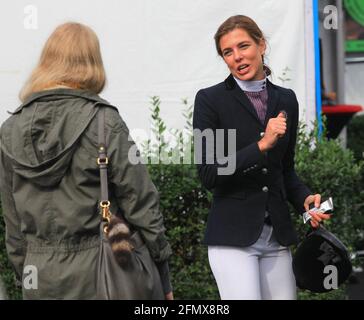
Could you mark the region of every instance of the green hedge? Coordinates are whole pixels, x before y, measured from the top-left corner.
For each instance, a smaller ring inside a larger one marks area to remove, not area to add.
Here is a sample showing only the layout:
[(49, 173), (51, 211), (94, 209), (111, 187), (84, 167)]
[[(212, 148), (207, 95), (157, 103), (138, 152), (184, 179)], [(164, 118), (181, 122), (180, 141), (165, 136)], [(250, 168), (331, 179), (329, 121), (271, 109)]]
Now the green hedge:
[[(364, 192), (362, 183), (363, 179), (364, 168), (363, 161), (356, 162), (352, 151), (348, 149), (343, 149), (338, 141), (334, 140), (327, 140), (326, 138), (318, 139), (318, 135), (316, 131), (306, 134), (305, 125), (300, 126), (296, 154), (296, 169), (303, 182), (308, 185), (313, 193), (320, 193), (324, 199), (329, 197), (333, 197), (334, 207), (334, 211), (330, 220), (325, 223), (326, 228), (339, 237), (347, 246), (350, 252), (354, 252), (357, 243), (364, 238), (363, 230), (364, 220)], [(345, 291), (345, 285), (343, 287), (330, 293), (317, 295), (302, 291), (300, 297), (303, 299), (331, 299), (346, 298)], [(301, 217), (296, 218), (296, 227), (302, 239), (307, 229), (302, 223)], [(353, 261), (356, 265), (360, 261)]]
[[(211, 199), (211, 195), (200, 185), (194, 164), (176, 164), (170, 165), (158, 164), (148, 165), (151, 177), (160, 193), (160, 206), (165, 219), (168, 237), (174, 252), (170, 263), (172, 282), (176, 299), (218, 299), (219, 295), (208, 263), (206, 247), (201, 245)], [(296, 168), (301, 178), (311, 189), (315, 193), (321, 193), (324, 197), (333, 196), (335, 209), (331, 221), (326, 223), (327, 228), (332, 231), (352, 250), (356, 242), (363, 238), (362, 231), (364, 220), (364, 195), (361, 183), (363, 174), (363, 161), (355, 162), (352, 151), (342, 149), (336, 141), (320, 140), (316, 138), (316, 132), (305, 134), (305, 128), (301, 125), (298, 140), (296, 159)], [(0, 266), (12, 299), (18, 297), (13, 285), (11, 272), (6, 260), (3, 238), (0, 238)], [(153, 97), (151, 110), (152, 114), (153, 132), (157, 135), (167, 132), (166, 126), (160, 116), (160, 101), (157, 97)], [(149, 141), (145, 142), (142, 149), (144, 156), (151, 159), (158, 153), (171, 155), (170, 146), (162, 137), (160, 146)], [(327, 294), (315, 294), (305, 291), (299, 291), (299, 299), (346, 299), (345, 286)], [(295, 223), (301, 239), (306, 232), (308, 227), (303, 225), (300, 216), (296, 215)], [(185, 112), (187, 130), (191, 130), (192, 107)], [(180, 137), (181, 131), (173, 130), (173, 136)], [(3, 236), (3, 230), (0, 230), (0, 235)], [(182, 101), (187, 106), (188, 102)]]
[[(296, 169), (302, 180), (311, 188), (312, 192), (321, 193), (324, 198), (329, 196), (333, 197), (334, 205), (334, 212), (331, 220), (326, 223), (327, 227), (333, 232), (346, 244), (352, 249), (357, 242), (363, 239), (364, 211), (364, 192), (362, 183), (363, 171), (364, 168), (363, 161), (356, 162), (352, 151), (348, 149), (343, 149), (336, 140), (318, 139), (316, 132), (312, 132), (308, 135), (303, 134), (305, 126), (301, 126), (297, 149), (296, 160)], [(302, 224), (298, 225), (302, 230)]]
[(356, 159), (359, 160), (364, 158), (364, 115), (360, 115), (353, 118), (350, 122), (347, 128), (347, 140), (348, 148), (352, 150)]
[[(208, 209), (210, 205), (211, 195), (202, 187), (197, 175), (196, 167), (192, 164), (173, 164), (169, 165), (161, 164), (149, 164), (148, 167), (150, 175), (160, 194), (160, 207), (165, 220), (167, 235), (173, 250), (173, 254), (170, 264), (172, 283), (176, 299), (209, 299), (213, 300), (219, 298), (218, 291), (208, 264), (207, 253), (207, 248), (201, 244), (207, 218)], [(168, 130), (160, 115), (160, 101), (158, 97), (152, 97), (151, 105), (152, 134), (160, 139), (160, 144), (154, 144), (149, 140), (142, 147), (143, 156), (153, 163), (152, 159), (159, 155), (172, 157), (172, 153), (181, 154), (179, 144), (170, 151), (170, 145), (164, 138), (164, 134), (168, 131), (180, 142), (181, 131), (175, 130)], [(186, 108), (184, 114), (186, 121), (185, 129), (192, 134), (192, 107), (187, 108), (187, 100), (182, 100)], [(192, 143), (191, 135), (186, 140)], [(190, 150), (190, 155), (193, 155), (193, 150)]]

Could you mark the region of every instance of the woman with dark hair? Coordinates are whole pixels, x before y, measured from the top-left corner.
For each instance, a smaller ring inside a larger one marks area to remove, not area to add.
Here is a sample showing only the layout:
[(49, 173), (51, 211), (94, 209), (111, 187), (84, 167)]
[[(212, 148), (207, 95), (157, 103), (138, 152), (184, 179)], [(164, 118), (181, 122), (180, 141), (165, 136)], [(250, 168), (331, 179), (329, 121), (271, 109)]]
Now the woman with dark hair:
[[(131, 163), (128, 158), (128, 151), (134, 145), (126, 125), (120, 116), (117, 109), (99, 96), (105, 85), (105, 73), (97, 36), (91, 28), (78, 23), (66, 23), (56, 28), (44, 46), (39, 63), (22, 89), (20, 96), (23, 103), (1, 127), (0, 136), (0, 187), (3, 212), (6, 226), (6, 245), (10, 261), (14, 267), (18, 280), (23, 280), (30, 265), (36, 272), (33, 286), (23, 286), (23, 299), (91, 299), (100, 298), (97, 294), (98, 259), (100, 250), (100, 232), (101, 217), (98, 211), (100, 200), (100, 172), (97, 160), (107, 149), (108, 161), (108, 183), (110, 211), (124, 217), (132, 231), (141, 233), (140, 248), (146, 246), (158, 268), (153, 264), (147, 266), (139, 262), (142, 271), (161, 276), (164, 293), (159, 283), (159, 292), (168, 299), (173, 299), (169, 278), (168, 259), (172, 251), (166, 239), (162, 215), (159, 210), (159, 195), (144, 165)], [(120, 259), (132, 255), (134, 250), (125, 239), (129, 231), (125, 224), (118, 223), (107, 233), (113, 236), (112, 249)], [(98, 115), (103, 112), (103, 130), (99, 130)], [(146, 280), (138, 268), (137, 277)], [(100, 147), (100, 142), (105, 136), (107, 142)], [(147, 284), (153, 291), (153, 281)]]
[[(290, 201), (300, 215), (308, 210), (310, 205), (320, 206), (321, 196), (317, 194), (313, 195), (297, 176), (294, 167), (294, 159), (299, 112), (295, 93), (291, 90), (276, 86), (267, 79), (271, 71), (265, 64), (266, 39), (257, 24), (249, 17), (238, 15), (229, 18), (221, 25), (215, 35), (216, 49), (225, 62), (231, 73), (225, 81), (209, 88), (200, 90), (195, 98), (194, 121), (195, 137), (206, 137), (201, 143), (201, 150), (196, 149), (196, 159), (202, 159), (197, 165), (200, 179), (206, 188), (213, 191), (213, 200), (209, 214), (204, 243), (208, 245), (209, 262), (217, 283), (221, 299), (296, 299), (296, 286), (291, 264), (291, 254), (288, 246), (297, 243), (297, 238), (286, 201)], [(311, 225), (316, 228), (323, 219), (328, 219), (329, 215), (320, 212), (312, 215)], [(234, 170), (228, 173), (225, 169), (234, 165)], [(223, 135), (223, 139), (219, 139), (218, 135)], [(235, 147), (232, 151), (230, 145)]]

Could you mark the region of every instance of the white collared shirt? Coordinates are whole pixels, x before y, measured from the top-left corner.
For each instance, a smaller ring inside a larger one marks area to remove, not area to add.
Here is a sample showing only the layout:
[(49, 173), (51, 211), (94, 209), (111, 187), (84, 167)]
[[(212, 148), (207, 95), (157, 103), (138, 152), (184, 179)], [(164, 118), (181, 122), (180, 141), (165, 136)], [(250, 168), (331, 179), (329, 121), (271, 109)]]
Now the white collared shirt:
[(263, 80), (251, 81), (244, 81), (234, 77), (235, 80), (239, 86), (243, 91), (252, 92), (259, 92), (265, 89), (266, 87), (267, 78), (261, 79)]

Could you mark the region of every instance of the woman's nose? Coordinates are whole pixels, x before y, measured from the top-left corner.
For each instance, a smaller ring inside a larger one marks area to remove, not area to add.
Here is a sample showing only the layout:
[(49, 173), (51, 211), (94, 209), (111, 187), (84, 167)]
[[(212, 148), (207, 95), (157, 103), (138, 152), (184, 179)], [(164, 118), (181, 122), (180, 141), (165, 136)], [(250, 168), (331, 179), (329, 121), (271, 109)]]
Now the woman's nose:
[(242, 56), (240, 52), (238, 50), (234, 50), (233, 53), (233, 57), (236, 62), (238, 62), (242, 60)]

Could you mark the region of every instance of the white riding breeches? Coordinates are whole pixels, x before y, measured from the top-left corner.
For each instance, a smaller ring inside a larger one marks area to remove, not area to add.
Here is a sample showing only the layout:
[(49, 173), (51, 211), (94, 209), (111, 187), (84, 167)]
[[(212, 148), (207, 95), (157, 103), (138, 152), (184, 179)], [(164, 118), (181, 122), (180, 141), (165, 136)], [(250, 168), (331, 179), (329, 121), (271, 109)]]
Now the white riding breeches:
[(222, 300), (296, 300), (296, 283), (292, 268), (292, 260), (291, 253), (288, 247), (281, 246), (274, 237), (272, 226), (265, 224), (261, 235), (255, 244), (249, 247), (209, 246), (208, 251), (209, 262), (219, 290), (220, 296)]

